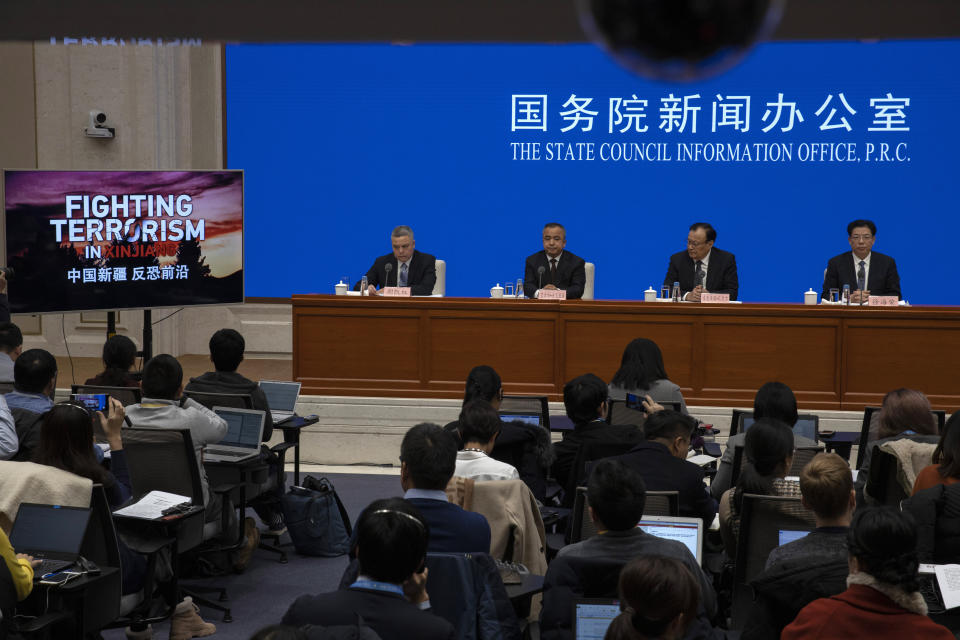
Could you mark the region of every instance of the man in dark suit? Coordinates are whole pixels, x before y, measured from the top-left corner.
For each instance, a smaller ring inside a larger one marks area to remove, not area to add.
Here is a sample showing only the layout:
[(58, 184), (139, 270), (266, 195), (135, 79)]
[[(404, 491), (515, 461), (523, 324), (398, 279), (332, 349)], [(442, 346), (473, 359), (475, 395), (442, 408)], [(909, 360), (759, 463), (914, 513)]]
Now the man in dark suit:
[[(391, 232), (392, 253), (377, 258), (366, 274), (369, 295), (378, 295), (378, 289), (387, 286), (411, 287), (411, 295), (432, 295), (436, 280), (436, 258), (432, 255), (416, 251), (413, 230), (408, 226), (402, 225), (397, 227)], [(357, 283), (354, 290), (359, 290), (361, 283)], [(388, 264), (391, 268), (388, 274), (386, 268)]]
[(687, 241), (687, 250), (671, 256), (663, 286), (672, 287), (674, 282), (680, 282), (681, 295), (684, 300), (699, 302), (702, 293), (726, 293), (730, 295), (730, 300), (736, 300), (738, 293), (738, 277), (735, 256), (730, 253), (713, 247), (717, 235), (715, 230), (709, 223), (697, 222), (690, 226)]
[(566, 240), (564, 227), (558, 223), (548, 223), (543, 230), (543, 250), (528, 257), (525, 264), (524, 293), (529, 298), (537, 297), (540, 289), (557, 289), (566, 290), (567, 299), (582, 299), (586, 280), (585, 271), (585, 260), (571, 253), (564, 251)]
[(900, 280), (895, 261), (892, 257), (872, 251), (876, 235), (876, 225), (871, 220), (856, 220), (847, 225), (848, 239), (852, 252), (847, 252), (831, 258), (828, 263), (823, 285), (822, 298), (828, 299), (830, 288), (842, 289), (844, 285), (849, 285), (851, 290), (851, 303), (865, 303), (870, 295), (901, 297)]
[(710, 526), (717, 512), (717, 503), (708, 491), (704, 483), (704, 473), (701, 467), (686, 460), (696, 423), (694, 419), (677, 411), (663, 410), (654, 413), (644, 421), (645, 442), (641, 442), (627, 454), (613, 458), (636, 470), (643, 478), (648, 491), (679, 491), (679, 511), (681, 516), (702, 518), (705, 530)]
[(430, 525), (429, 552), (490, 553), (491, 531), (488, 523), (482, 514), (466, 511), (459, 506), (448, 501), (445, 491), (446, 486), (454, 474), (457, 454), (457, 444), (454, 437), (437, 425), (425, 423), (411, 427), (402, 440), (400, 457), (401, 463), (400, 476), (405, 499), (416, 507)]
[(356, 625), (358, 616), (384, 640), (403, 640), (410, 638), (433, 640), (452, 640), (456, 633), (449, 622), (429, 612), (429, 597), (426, 590), (427, 570), (424, 565), (430, 533), (430, 528), (423, 516), (407, 501), (397, 498), (373, 501), (361, 514), (357, 523), (357, 552), (359, 563), (359, 577), (348, 588), (323, 594), (300, 596), (289, 608), (283, 618), (283, 624), (298, 627), (308, 624), (325, 626)]

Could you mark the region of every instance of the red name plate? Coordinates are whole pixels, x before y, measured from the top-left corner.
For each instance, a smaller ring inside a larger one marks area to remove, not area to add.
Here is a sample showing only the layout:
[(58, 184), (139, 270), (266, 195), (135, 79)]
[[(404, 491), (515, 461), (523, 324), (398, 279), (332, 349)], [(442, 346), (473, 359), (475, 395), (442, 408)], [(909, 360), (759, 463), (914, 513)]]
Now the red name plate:
[(554, 289), (541, 289), (538, 295), (538, 299), (543, 300), (566, 300), (566, 290)]
[(875, 296), (871, 295), (868, 299), (867, 306), (898, 306), (899, 301), (897, 296)]
[(385, 297), (411, 297), (411, 287), (384, 287), (381, 292), (381, 295)]
[(722, 294), (714, 293), (702, 293), (701, 296), (701, 303), (730, 303), (730, 295), (726, 293)]

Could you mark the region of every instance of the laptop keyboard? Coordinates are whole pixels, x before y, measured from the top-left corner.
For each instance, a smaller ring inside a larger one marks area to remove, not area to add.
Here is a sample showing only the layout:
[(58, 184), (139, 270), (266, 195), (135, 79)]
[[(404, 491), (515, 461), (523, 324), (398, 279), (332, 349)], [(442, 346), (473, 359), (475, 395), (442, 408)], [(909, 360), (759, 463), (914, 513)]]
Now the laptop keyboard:
[(213, 449), (208, 451), (208, 453), (224, 457), (237, 457), (246, 456), (250, 455), (250, 452), (242, 452), (223, 450), (217, 450)]
[(929, 612), (934, 613), (940, 613), (945, 611), (936, 584), (936, 576), (928, 574), (919, 574), (919, 583), (920, 587), (919, 591), (923, 597), (928, 607)]
[(45, 559), (41, 561), (40, 565), (34, 569), (34, 574), (37, 579), (47, 574), (57, 572), (73, 564), (73, 562), (69, 561)]

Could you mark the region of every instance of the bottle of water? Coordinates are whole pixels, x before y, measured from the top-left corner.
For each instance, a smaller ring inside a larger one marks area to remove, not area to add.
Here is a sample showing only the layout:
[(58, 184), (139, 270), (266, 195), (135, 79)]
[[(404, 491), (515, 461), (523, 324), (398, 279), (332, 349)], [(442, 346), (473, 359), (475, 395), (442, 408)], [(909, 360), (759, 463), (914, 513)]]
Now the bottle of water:
[(842, 291), (842, 304), (846, 305), (850, 305), (851, 289), (850, 284), (844, 284)]
[(678, 302), (681, 300), (680, 287), (680, 283), (674, 281), (672, 291), (672, 298), (674, 302)]
[(364, 275), (361, 280), (361, 296), (368, 296), (368, 280), (366, 275)]

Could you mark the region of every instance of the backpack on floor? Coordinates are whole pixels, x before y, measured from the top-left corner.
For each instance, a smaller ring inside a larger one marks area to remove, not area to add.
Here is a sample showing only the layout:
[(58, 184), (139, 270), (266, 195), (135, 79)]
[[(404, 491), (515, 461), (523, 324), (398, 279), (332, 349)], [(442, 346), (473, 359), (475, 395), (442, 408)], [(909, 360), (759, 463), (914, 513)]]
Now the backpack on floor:
[(281, 503), (285, 523), (296, 551), (302, 555), (332, 557), (348, 553), (352, 530), (349, 517), (331, 482), (326, 478), (318, 479), (308, 475), (300, 486), (294, 486), (282, 496)]

